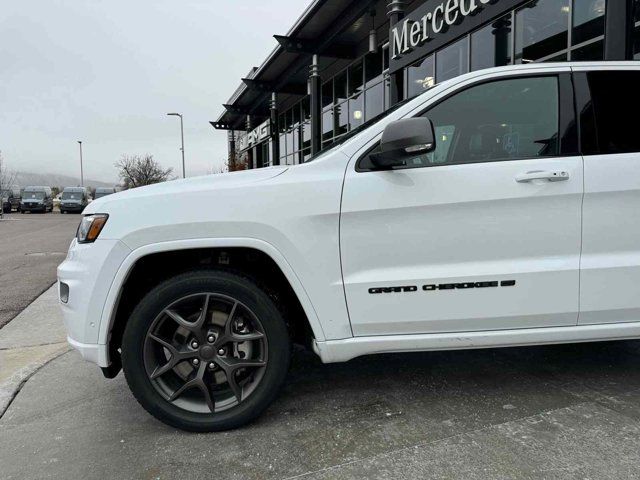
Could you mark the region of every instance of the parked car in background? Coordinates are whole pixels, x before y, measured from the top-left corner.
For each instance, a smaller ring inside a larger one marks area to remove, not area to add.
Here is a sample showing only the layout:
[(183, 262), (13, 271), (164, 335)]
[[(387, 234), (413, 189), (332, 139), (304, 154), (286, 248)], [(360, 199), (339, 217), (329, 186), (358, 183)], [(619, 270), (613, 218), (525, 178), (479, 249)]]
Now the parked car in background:
[(9, 213), (13, 211), (13, 209), (20, 212), (21, 192), (20, 187), (12, 187), (1, 190), (2, 205), (2, 209), (4, 213)]
[(20, 206), (21, 213), (27, 212), (42, 212), (44, 213), (53, 211), (53, 197), (51, 188), (47, 186), (28, 186), (23, 190)]
[(87, 188), (83, 187), (65, 187), (62, 193), (59, 207), (61, 213), (81, 213), (88, 204), (89, 202), (89, 196)]
[(100, 188), (96, 188), (95, 191), (94, 200), (98, 200), (97, 199), (111, 194), (116, 193), (115, 188), (106, 188), (102, 187)]

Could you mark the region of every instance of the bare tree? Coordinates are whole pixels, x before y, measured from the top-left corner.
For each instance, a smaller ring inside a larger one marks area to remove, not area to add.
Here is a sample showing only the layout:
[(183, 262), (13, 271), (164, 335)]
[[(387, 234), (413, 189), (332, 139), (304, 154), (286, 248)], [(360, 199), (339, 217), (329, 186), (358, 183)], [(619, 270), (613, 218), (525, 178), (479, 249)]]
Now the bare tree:
[(2, 194), (3, 190), (10, 188), (15, 182), (16, 176), (17, 174), (15, 172), (9, 171), (1, 151), (0, 152), (0, 219), (4, 218), (4, 207), (2, 199)]
[(123, 155), (119, 161), (114, 164), (119, 171), (119, 175), (122, 180), (123, 188), (126, 189), (168, 181), (173, 171), (173, 168), (164, 169), (154, 160), (152, 155), (147, 154), (142, 156), (136, 155), (131, 156), (127, 155)]
[(245, 158), (243, 158), (243, 155), (238, 155), (234, 152), (228, 156), (228, 160), (226, 164), (227, 171), (231, 172), (236, 171), (245, 170), (247, 167)]

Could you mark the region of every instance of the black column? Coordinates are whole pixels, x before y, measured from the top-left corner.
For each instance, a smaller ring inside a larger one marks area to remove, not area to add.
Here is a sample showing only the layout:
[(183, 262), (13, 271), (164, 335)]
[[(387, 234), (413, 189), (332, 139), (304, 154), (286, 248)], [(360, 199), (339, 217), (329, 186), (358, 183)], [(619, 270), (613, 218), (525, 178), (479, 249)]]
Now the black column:
[(228, 130), (228, 159), (227, 163), (230, 168), (234, 168), (236, 164), (237, 159), (236, 158), (236, 147), (235, 132), (232, 130)]
[[(404, 70), (401, 69), (390, 75), (390, 105), (394, 105), (404, 98)], [(391, 0), (388, 5), (388, 10), (387, 14), (390, 20), (390, 30), (395, 25), (403, 20), (405, 12), (405, 0)], [(389, 55), (391, 55), (391, 48), (389, 48)]]
[(271, 97), (270, 106), (270, 128), (272, 165), (280, 165), (279, 135), (279, 117), (277, 107), (277, 94), (274, 92)]
[[(254, 169), (255, 167), (254, 163), (255, 155), (255, 148), (251, 148), (247, 150), (247, 169)], [(252, 128), (252, 119), (250, 115), (246, 115), (246, 130), (247, 132), (251, 132)]]
[(495, 36), (494, 66), (508, 66), (511, 55), (511, 44), (510, 40), (511, 26), (511, 20), (509, 15), (498, 20), (492, 24), (493, 29), (491, 33)]
[(309, 84), (310, 88), (311, 130), (311, 154), (314, 155), (320, 151), (322, 147), (322, 111), (321, 88), (321, 78), (319, 74), (318, 55), (313, 55), (312, 63), (310, 70)]
[(632, 59), (632, 53), (633, 11), (633, 0), (608, 0), (606, 4), (605, 24), (604, 57), (605, 60), (627, 60)]

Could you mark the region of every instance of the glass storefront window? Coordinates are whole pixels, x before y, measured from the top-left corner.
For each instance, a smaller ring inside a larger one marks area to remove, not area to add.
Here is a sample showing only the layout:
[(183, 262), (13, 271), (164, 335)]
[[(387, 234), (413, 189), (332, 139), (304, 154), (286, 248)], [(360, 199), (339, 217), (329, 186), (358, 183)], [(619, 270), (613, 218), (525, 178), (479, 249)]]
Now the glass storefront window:
[(381, 82), (369, 88), (365, 91), (365, 122), (375, 117), (384, 111), (384, 82)]
[(568, 17), (571, 9), (570, 0), (534, 0), (516, 12), (515, 41), (515, 54), (517, 63), (529, 63), (549, 56), (566, 49), (568, 45)]
[(436, 82), (441, 82), (455, 77), (468, 72), (468, 42), (466, 37), (458, 41), (441, 50), (436, 53)]
[(305, 96), (301, 102), (302, 116), (302, 121), (309, 121), (311, 117), (310, 112), (310, 96)]
[(639, 26), (634, 29), (634, 38), (633, 47), (634, 57), (632, 57), (636, 60), (640, 60), (640, 26)]
[(387, 70), (389, 67), (389, 44), (385, 44), (382, 48), (383, 56), (383, 71)]
[(606, 7), (606, 0), (574, 0), (573, 11), (572, 45), (576, 45), (604, 34), (604, 18)]
[(347, 75), (346, 70), (334, 77), (334, 103), (337, 103), (341, 101), (346, 100), (347, 96)]
[(343, 102), (335, 107), (335, 118), (334, 116), (335, 123), (335, 127), (334, 129), (336, 137), (345, 133), (347, 133), (348, 129), (349, 111), (347, 102)]
[(391, 107), (390, 103), (390, 77), (387, 75), (384, 80), (384, 109), (386, 110), (390, 108)]
[(333, 103), (333, 80), (329, 80), (323, 84), (322, 89), (322, 108), (327, 107)]
[(353, 95), (355, 93), (362, 91), (363, 87), (363, 64), (362, 60), (358, 60), (348, 68), (349, 76), (348, 82), (349, 86), (348, 92), (349, 96)]
[(280, 157), (281, 161), (286, 155), (287, 142), (286, 141), (286, 117), (284, 113), (279, 116), (279, 145)]
[(349, 110), (350, 114), (349, 127), (349, 131), (363, 124), (364, 122), (364, 95), (360, 93), (353, 96), (349, 101)]
[(407, 67), (405, 74), (406, 81), (405, 88), (405, 98), (411, 98), (425, 91), (435, 84), (435, 64), (434, 55), (431, 55), (411, 66)]
[(548, 57), (548, 58), (543, 61), (545, 62), (561, 62), (568, 61), (567, 53), (565, 52), (558, 55), (552, 57)]
[(323, 113), (322, 122), (322, 138), (323, 142), (333, 139), (333, 110), (330, 108), (325, 110)]
[(369, 86), (375, 83), (380, 80), (383, 70), (383, 50), (378, 48), (378, 51), (374, 53), (370, 53), (365, 56), (365, 85)]
[(604, 41), (600, 40), (581, 47), (577, 48), (572, 51), (572, 61), (594, 61), (603, 60), (604, 54), (604, 47), (603, 42)]
[(299, 124), (301, 120), (301, 108), (300, 104), (297, 104), (291, 109), (292, 113), (292, 121), (294, 125)]
[(287, 153), (288, 154), (292, 154), (290, 153), (295, 152), (294, 145), (294, 135), (293, 130), (291, 130), (286, 133)]
[(501, 18), (489, 25), (471, 34), (471, 52), (470, 67), (472, 71), (499, 66), (504, 66), (512, 63), (511, 54), (511, 33), (512, 29), (511, 20), (511, 16), (509, 15)]

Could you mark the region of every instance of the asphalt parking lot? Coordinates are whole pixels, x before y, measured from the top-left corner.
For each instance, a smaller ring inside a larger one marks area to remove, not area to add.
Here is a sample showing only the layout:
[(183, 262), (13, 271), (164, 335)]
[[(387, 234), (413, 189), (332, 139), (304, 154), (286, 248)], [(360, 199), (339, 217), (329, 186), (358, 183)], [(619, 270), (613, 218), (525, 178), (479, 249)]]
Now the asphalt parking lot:
[(640, 349), (638, 341), (617, 343), (496, 350), (389, 355), (360, 358), (345, 364), (322, 365), (311, 354), (297, 353), (284, 392), (257, 423), (239, 430), (214, 434), (190, 434), (166, 427), (146, 414), (130, 394), (122, 375), (111, 381), (104, 380), (97, 368), (83, 362), (75, 352), (66, 353), (46, 366), (30, 379), (0, 421), (0, 461), (5, 479), (45, 478), (244, 479), (299, 478), (319, 479), (424, 478), (453, 479), (627, 479), (640, 477), (640, 376), (637, 366)]
[[(257, 422), (240, 430), (213, 434), (190, 434), (167, 427), (149, 416), (132, 397), (122, 374), (113, 380), (105, 380), (97, 367), (83, 361), (75, 351), (59, 354), (26, 379), (0, 419), (0, 479), (62, 478), (222, 479), (316, 479), (427, 478), (450, 479), (640, 479), (640, 341), (541, 347), (368, 356), (342, 364), (322, 365), (312, 353), (296, 350), (290, 374), (280, 397)], [(35, 342), (44, 350), (48, 342), (65, 340), (54, 290), (50, 290), (0, 331), (0, 360), (28, 356)], [(2, 241), (15, 241), (24, 252), (64, 251), (79, 217), (54, 215), (24, 215), (13, 221), (0, 222)], [(51, 284), (60, 256), (39, 256), (37, 262), (21, 264), (18, 253), (0, 257), (10, 263), (24, 290), (32, 275), (49, 271)]]
[(57, 265), (63, 261), (79, 222), (79, 215), (62, 215), (58, 213), (38, 214), (25, 214), (13, 213), (4, 215), (4, 220), (0, 221), (0, 283), (0, 327), (7, 323), (39, 295), (55, 282)]

